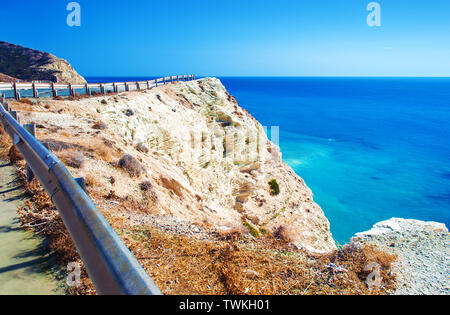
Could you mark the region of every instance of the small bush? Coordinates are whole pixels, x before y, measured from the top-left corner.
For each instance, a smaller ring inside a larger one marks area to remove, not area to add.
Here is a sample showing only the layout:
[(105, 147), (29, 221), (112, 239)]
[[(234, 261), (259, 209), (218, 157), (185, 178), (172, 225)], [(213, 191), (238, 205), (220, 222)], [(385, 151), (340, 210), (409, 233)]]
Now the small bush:
[(97, 179), (91, 174), (88, 174), (85, 179), (86, 185), (89, 187), (93, 187), (97, 185), (98, 183)]
[(139, 188), (140, 186), (141, 191), (145, 191), (144, 192), (151, 190), (153, 187), (153, 186), (150, 181), (145, 181), (141, 183), (140, 182)]
[(123, 113), (128, 117), (130, 117), (134, 115), (135, 114), (133, 110), (129, 109), (128, 109)]
[(260, 234), (259, 236), (259, 231), (249, 223), (248, 222), (244, 222), (243, 225), (248, 228), (249, 231), (252, 236), (256, 238), (259, 238)]
[(77, 151), (69, 151), (62, 155), (62, 160), (67, 166), (79, 169), (80, 168), (84, 165), (85, 159), (84, 155), (81, 153)]
[(149, 150), (146, 146), (141, 143), (138, 143), (136, 147), (137, 151), (144, 153), (148, 153), (149, 151)]
[(118, 165), (119, 167), (125, 170), (129, 173), (131, 177), (137, 177), (141, 175), (144, 171), (144, 169), (136, 158), (128, 154), (126, 154), (119, 160)]
[(106, 130), (108, 128), (106, 124), (104, 122), (100, 121), (96, 122), (92, 127), (93, 129), (100, 130)]
[(276, 179), (273, 179), (268, 183), (270, 187), (272, 197), (280, 194), (280, 189), (279, 184), (278, 184)]
[(106, 105), (109, 103), (104, 99), (101, 101), (101, 104)]
[(295, 241), (300, 232), (295, 230), (296, 229), (291, 226), (282, 225), (276, 229), (273, 235), (277, 238), (285, 242), (289, 243)]
[(230, 229), (225, 231), (218, 231), (217, 234), (220, 240), (227, 241), (236, 241), (243, 238), (243, 234), (244, 235), (246, 231), (244, 227), (240, 226), (235, 226)]
[(60, 96), (56, 96), (52, 99), (59, 101), (65, 100), (64, 99), (64, 98)]

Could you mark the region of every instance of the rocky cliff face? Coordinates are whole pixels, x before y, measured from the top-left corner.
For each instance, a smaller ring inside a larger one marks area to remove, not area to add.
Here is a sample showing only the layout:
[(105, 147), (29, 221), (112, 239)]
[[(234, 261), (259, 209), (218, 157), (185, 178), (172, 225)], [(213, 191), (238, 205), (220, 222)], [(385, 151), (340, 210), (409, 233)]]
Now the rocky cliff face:
[[(82, 170), (72, 169), (76, 176), (84, 176), (87, 172), (96, 178), (99, 193), (112, 190), (121, 197), (142, 195), (142, 182), (148, 181), (145, 198), (151, 199), (147, 210), (154, 214), (182, 218), (195, 222), (203, 222), (222, 231), (245, 226), (255, 234), (273, 231), (281, 233), (294, 244), (311, 252), (328, 252), (336, 248), (330, 232), (329, 223), (320, 207), (314, 202), (312, 193), (303, 180), (288, 166), (283, 162), (279, 148), (267, 138), (263, 126), (238, 104), (217, 78), (208, 78), (196, 81), (175, 83), (149, 90), (131, 92), (97, 98), (84, 99), (74, 102), (51, 101), (50, 112), (42, 108), (42, 113), (35, 109), (28, 119), (46, 126), (54, 124), (68, 136), (64, 141), (71, 141), (83, 148), (88, 142), (94, 151), (101, 151), (103, 143), (99, 143), (99, 136), (121, 153), (136, 157), (145, 170), (138, 176), (130, 177), (107, 161), (89, 159)], [(95, 121), (102, 121), (108, 128), (101, 131), (91, 132)], [(62, 139), (57, 133), (51, 132), (47, 136)], [(113, 183), (109, 180), (112, 175), (115, 179)]]
[(25, 81), (34, 81), (38, 80), (45, 81), (49, 81), (66, 84), (73, 83), (86, 83), (85, 79), (78, 74), (71, 66), (68, 62), (63, 59), (58, 58), (51, 54), (0, 41), (0, 73)]

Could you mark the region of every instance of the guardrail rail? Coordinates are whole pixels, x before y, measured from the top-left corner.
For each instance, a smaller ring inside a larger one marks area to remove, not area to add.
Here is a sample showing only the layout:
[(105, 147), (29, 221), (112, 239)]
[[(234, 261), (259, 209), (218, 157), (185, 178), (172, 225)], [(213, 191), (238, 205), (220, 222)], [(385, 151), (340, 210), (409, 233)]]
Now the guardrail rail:
[[(80, 180), (73, 178), (62, 162), (41, 143), (36, 137), (36, 125), (21, 125), (18, 112), (12, 111), (3, 94), (0, 101), (0, 119), (4, 128), (27, 163), (27, 180), (31, 181), (34, 177), (38, 179), (57, 208), (70, 235), (73, 240), (90, 277), (96, 288), (98, 294), (111, 295), (161, 295), (161, 292), (120, 238), (93, 203), (80, 184)], [(193, 80), (196, 76), (190, 75), (158, 79), (147, 82), (147, 88), (158, 86), (160, 82), (164, 84), (178, 80)], [(105, 87), (112, 84), (115, 92), (119, 92), (118, 86), (124, 85), (126, 92), (133, 83), (122, 83), (98, 84), (101, 88), (103, 93), (107, 93)], [(28, 88), (30, 84), (15, 83), (11, 86), (14, 92), (14, 97), (20, 99), (19, 88)], [(70, 89), (70, 95), (74, 95), (77, 85), (62, 85), (50, 84), (54, 89), (64, 87)], [(49, 84), (37, 83), (32, 83), (31, 87), (35, 96), (39, 96), (37, 90)], [(87, 84), (85, 88), (88, 95), (95, 84)], [(139, 90), (142, 86), (140, 82), (134, 82)], [(0, 84), (0, 91), (5, 89), (5, 84)]]
[(4, 94), (6, 98), (14, 98), (19, 101), (22, 97), (30, 97), (37, 98), (42, 95), (51, 97), (62, 96), (73, 96), (77, 93), (81, 95), (90, 95), (95, 92), (101, 94), (105, 94), (109, 92), (121, 92), (126, 91), (148, 89), (160, 86), (168, 83), (182, 81), (188, 81), (195, 80), (195, 75), (176, 75), (147, 81), (127, 82), (99, 83), (75, 84), (41, 83), (36, 82), (28, 83), (15, 82), (13, 83), (0, 83), (0, 93)]

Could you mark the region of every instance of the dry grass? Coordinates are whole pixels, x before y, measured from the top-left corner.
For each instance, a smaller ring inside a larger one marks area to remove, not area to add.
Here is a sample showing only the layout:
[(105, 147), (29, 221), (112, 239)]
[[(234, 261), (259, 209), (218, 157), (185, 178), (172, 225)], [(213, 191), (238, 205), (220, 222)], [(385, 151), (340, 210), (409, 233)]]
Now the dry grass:
[[(258, 295), (341, 294), (385, 294), (394, 287), (393, 277), (390, 273), (390, 264), (395, 258), (369, 247), (354, 249), (343, 249), (331, 255), (318, 258), (309, 257), (304, 253), (292, 251), (284, 244), (268, 238), (248, 244), (231, 241), (201, 241), (183, 236), (171, 236), (157, 230), (147, 229), (139, 229), (131, 230), (125, 227), (122, 231), (124, 240), (146, 270), (165, 294), (199, 294)], [(381, 263), (384, 287), (370, 290), (365, 283), (368, 273), (364, 271), (364, 266), (373, 261)], [(331, 262), (346, 268), (347, 272), (339, 273), (326, 267)]]
[(94, 175), (90, 174), (88, 174), (85, 179), (86, 185), (89, 187), (93, 187), (98, 186), (98, 181)]
[(69, 149), (57, 155), (65, 165), (74, 168), (78, 169), (82, 168), (85, 162), (85, 158), (83, 154), (79, 151), (73, 150), (74, 149)]
[(26, 99), (21, 99), (20, 102), (28, 105), (34, 105), (33, 101), (30, 100), (30, 99), (24, 98)]

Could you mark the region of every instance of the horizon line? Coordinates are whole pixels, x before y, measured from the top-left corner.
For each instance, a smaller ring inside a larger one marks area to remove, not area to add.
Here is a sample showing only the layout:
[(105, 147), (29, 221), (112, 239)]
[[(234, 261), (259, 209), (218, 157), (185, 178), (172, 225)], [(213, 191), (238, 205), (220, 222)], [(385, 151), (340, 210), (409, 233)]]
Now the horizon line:
[[(211, 77), (231, 77), (260, 78), (266, 78), (270, 77), (275, 78), (310, 78), (314, 77), (321, 78), (328, 78), (332, 77), (341, 78), (450, 78), (450, 75), (444, 76), (446, 75), (196, 75), (196, 77), (202, 77), (200, 78)], [(90, 77), (97, 78), (112, 78), (147, 77), (164, 77), (164, 75), (157, 76), (155, 75), (120, 75), (116, 76), (112, 75), (85, 75), (86, 78)]]

